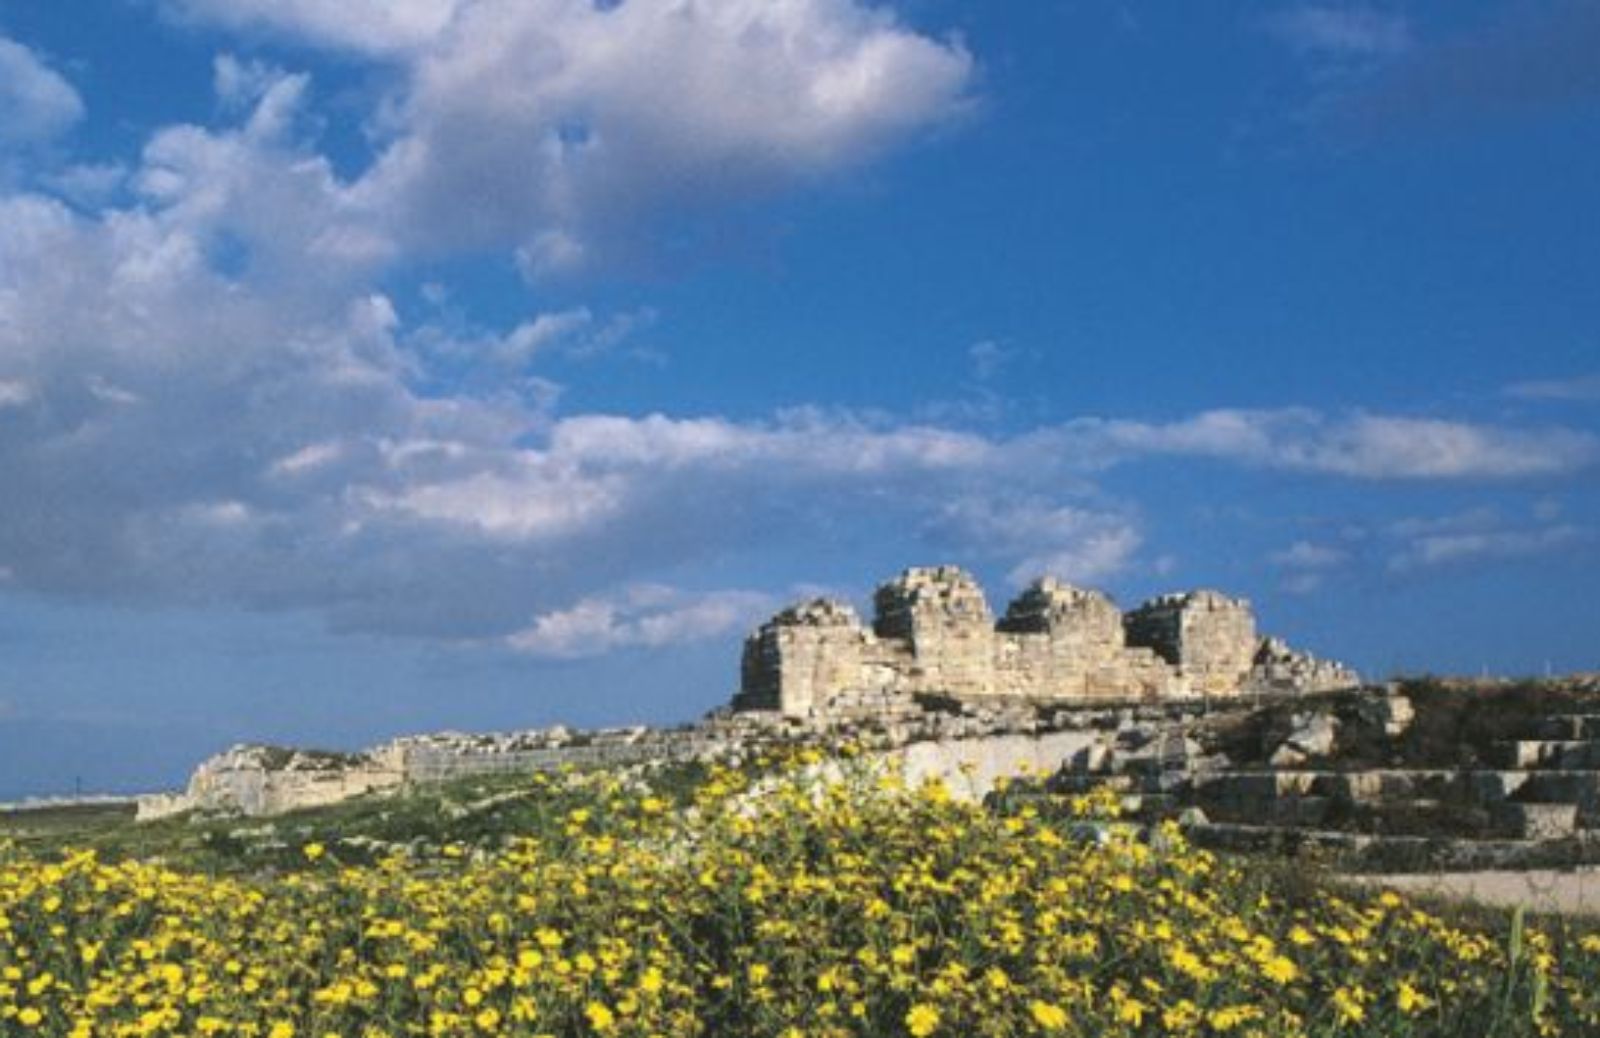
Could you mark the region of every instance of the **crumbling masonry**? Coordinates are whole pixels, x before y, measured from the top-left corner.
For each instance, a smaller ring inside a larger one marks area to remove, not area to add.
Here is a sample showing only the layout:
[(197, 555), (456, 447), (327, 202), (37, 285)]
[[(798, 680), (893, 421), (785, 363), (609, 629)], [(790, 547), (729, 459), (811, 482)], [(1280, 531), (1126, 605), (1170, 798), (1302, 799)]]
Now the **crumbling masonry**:
[(1221, 696), (1257, 691), (1314, 692), (1353, 687), (1360, 682), (1353, 670), (1291, 650), (1279, 640), (1258, 637), (1249, 603), (1208, 590), (1159, 597), (1124, 615), (1105, 594), (1044, 577), (1022, 592), (996, 623), (977, 581), (958, 567), (912, 568), (877, 589), (874, 599), (875, 618), (870, 631), (844, 603), (821, 598), (781, 611), (746, 640), (736, 710), (775, 710), (794, 717), (867, 714), (923, 693), (964, 700), (1005, 699), (1052, 701)]

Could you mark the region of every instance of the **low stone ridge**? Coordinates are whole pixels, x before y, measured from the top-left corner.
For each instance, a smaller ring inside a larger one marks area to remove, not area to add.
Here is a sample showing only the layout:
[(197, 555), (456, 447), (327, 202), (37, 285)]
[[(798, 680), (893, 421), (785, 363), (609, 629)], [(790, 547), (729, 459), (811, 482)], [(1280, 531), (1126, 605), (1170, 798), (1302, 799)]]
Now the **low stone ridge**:
[[(547, 729), (491, 734), (444, 733), (403, 738), (360, 753), (334, 754), (269, 747), (237, 747), (200, 765), (185, 792), (141, 799), (142, 819), (183, 811), (267, 815), (466, 776), (536, 771), (573, 765), (630, 768), (684, 760), (737, 762), (774, 745), (849, 743), (912, 779), (941, 778), (955, 794), (980, 799), (1023, 770), (1051, 777), (1035, 789), (1071, 794), (1103, 787), (1119, 792), (1131, 817), (1149, 823), (1175, 817), (1197, 843), (1212, 847), (1322, 856), (1349, 870), (1397, 870), (1567, 867), (1600, 860), (1600, 677), (1502, 684), (1419, 681), (1326, 693), (1265, 692), (1261, 695), (1076, 701), (858, 690), (834, 699), (829, 710), (798, 718), (776, 711), (718, 710), (695, 725), (677, 728)], [(1090, 598), (1049, 594), (1027, 602), (1001, 622), (1028, 628), (1061, 604), (1100, 609)], [(860, 630), (832, 607), (797, 611), (823, 629)], [(1012, 785), (1006, 795), (1031, 795), (1025, 782)]]
[(1349, 668), (1291, 649), (1280, 639), (1259, 637), (1249, 602), (1207, 590), (1160, 596), (1125, 614), (1105, 594), (1044, 577), (1023, 590), (996, 623), (977, 581), (957, 566), (908, 569), (876, 590), (871, 628), (862, 624), (848, 605), (823, 598), (785, 609), (759, 628), (745, 643), (735, 709), (808, 717), (858, 714), (880, 702), (935, 694), (962, 700), (1015, 699), (1044, 702), (1136, 698), (1174, 699), (1262, 692), (1309, 693), (1356, 687), (1361, 679)]

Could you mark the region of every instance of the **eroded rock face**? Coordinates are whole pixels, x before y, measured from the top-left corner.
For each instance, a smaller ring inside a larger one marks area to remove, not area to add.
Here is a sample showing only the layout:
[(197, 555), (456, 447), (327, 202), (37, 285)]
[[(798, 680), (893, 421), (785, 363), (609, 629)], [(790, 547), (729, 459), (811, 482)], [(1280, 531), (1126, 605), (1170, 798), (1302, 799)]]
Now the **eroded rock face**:
[(978, 582), (958, 567), (912, 568), (877, 588), (870, 630), (845, 604), (820, 599), (780, 612), (749, 637), (744, 648), (741, 691), (734, 701), (735, 710), (774, 710), (795, 718), (860, 712), (873, 702), (893, 709), (913, 696), (936, 695), (971, 701), (1015, 699), (1038, 702), (1120, 698), (1169, 698), (1236, 694), (1242, 691), (1305, 692), (1354, 687), (1360, 678), (1347, 668), (1292, 650), (1280, 640), (1259, 638), (1249, 603), (1208, 590), (1161, 596), (1124, 615), (1105, 594), (1045, 577), (1023, 590), (996, 623)]
[(1287, 738), (1268, 759), (1274, 767), (1295, 767), (1314, 759), (1326, 757), (1333, 753), (1337, 743), (1338, 719), (1327, 711), (1297, 715), (1293, 720), (1293, 727)]
[(140, 804), (139, 818), (144, 819), (191, 810), (236, 812), (248, 815), (266, 815), (334, 803), (368, 792), (399, 785), (405, 777), (390, 764), (371, 754), (340, 754), (257, 745), (238, 745), (201, 763), (194, 772), (184, 795), (153, 798)]

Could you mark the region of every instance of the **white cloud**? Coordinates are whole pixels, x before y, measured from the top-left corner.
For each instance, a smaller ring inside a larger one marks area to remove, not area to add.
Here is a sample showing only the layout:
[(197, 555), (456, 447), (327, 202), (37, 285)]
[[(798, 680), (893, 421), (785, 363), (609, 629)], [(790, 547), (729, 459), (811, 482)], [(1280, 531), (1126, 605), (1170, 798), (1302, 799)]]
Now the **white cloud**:
[(487, 359), (504, 366), (519, 368), (534, 360), (556, 354), (575, 359), (589, 359), (611, 351), (635, 333), (653, 324), (658, 316), (649, 308), (614, 314), (604, 318), (597, 317), (588, 307), (576, 307), (564, 310), (542, 313), (518, 325), (505, 335), (494, 337), (479, 350)]
[(60, 196), (86, 209), (97, 209), (108, 203), (126, 184), (129, 170), (122, 163), (75, 164), (58, 172), (48, 174), (43, 177), (44, 184)]
[[(314, 272), (275, 263), (324, 232), (311, 221), (256, 222), (239, 193), (281, 170), (308, 167), (296, 189), (318, 205), (328, 198), (325, 170), (278, 137), (253, 135), (276, 84), (237, 130), (167, 132), (137, 175), (152, 202), (91, 217), (39, 196), (0, 197), (0, 423), (0, 484), (35, 507), (0, 510), (0, 551), (17, 587), (90, 597), (231, 602), (256, 608), (317, 610), (337, 628), (485, 644), (524, 630), (534, 648), (610, 604), (613, 644), (657, 645), (722, 625), (733, 600), (721, 597), (656, 607), (620, 590), (736, 553), (799, 553), (822, 526), (867, 517), (912, 528), (953, 501), (988, 498), (1004, 487), (1027, 486), (1061, 508), (1071, 480), (1022, 444), (935, 427), (801, 409), (751, 423), (716, 417), (553, 415), (519, 397), (422, 394), (428, 364), (394, 306), (370, 287), (377, 269), (361, 262), (319, 264)], [(1089, 571), (1108, 550), (1087, 526), (1081, 539), (1053, 529), (1042, 546), (1016, 536), (1002, 562), (1083, 545)], [(219, 271), (214, 243), (227, 232), (259, 255), (239, 271)], [(592, 316), (573, 323), (581, 337), (610, 322)]]
[[(0, 486), (29, 509), (0, 509), (0, 551), (16, 588), (72, 595), (316, 610), (336, 628), (570, 654), (586, 630), (601, 645), (644, 648), (727, 631), (747, 592), (650, 592), (648, 582), (677, 582), (695, 566), (748, 557), (811, 564), (817, 545), (881, 534), (995, 563), (1021, 582), (1046, 571), (1091, 584), (1137, 565), (1142, 533), (1131, 509), (1095, 496), (1085, 474), (1141, 457), (1200, 456), (1243, 465), (1379, 480), (1572, 474), (1596, 457), (1589, 434), (1302, 410), (1208, 412), (1170, 423), (1088, 420), (1011, 436), (811, 408), (758, 418), (557, 413), (557, 388), (521, 371), (552, 355), (609, 350), (653, 315), (558, 308), (503, 332), (414, 325), (381, 290), (410, 231), (391, 204), (406, 195), (343, 179), (307, 139), (309, 79), (260, 67), (218, 66), (225, 127), (171, 126), (154, 135), (129, 173), (127, 201), (88, 215), (40, 194), (0, 194)], [(785, 5), (704, 4), (669, 26), (662, 5), (636, 0), (612, 11), (549, 9), (562, 17), (532, 28), (526, 8), (479, 0), (473, 17), (499, 16), (509, 37), (570, 49), (571, 66), (549, 67), (536, 47), (523, 70), (464, 20), (439, 41), (420, 42), (413, 102), (439, 104), (476, 84), (525, 131), (540, 98), (603, 97), (593, 129), (622, 134), (621, 180), (580, 199), (561, 228), (589, 241), (588, 207), (615, 191), (655, 206), (708, 164), (774, 162), (755, 178), (767, 185), (856, 162), (914, 121), (936, 118), (929, 68), (947, 77), (942, 105), (963, 89), (967, 58), (846, 0), (801, 0)], [(687, 49), (663, 58), (679, 76), (701, 58), (705, 77), (662, 122), (693, 138), (701, 120), (719, 123), (709, 142), (657, 141), (640, 56), (667, 35)], [(401, 106), (395, 148), (444, 141), (437, 113)], [(519, 151), (491, 141), (485, 171), (517, 194), (544, 174), (514, 169)], [(748, 63), (773, 64), (717, 113), (710, 94)], [(664, 147), (666, 187), (632, 182)], [(478, 353), (503, 376), (480, 384), (460, 375)], [(550, 229), (542, 210), (507, 241)], [(463, 65), (470, 47), (486, 47), (481, 76)]]
[(329, 47), (376, 55), (390, 55), (426, 46), (442, 35), (465, 0), (165, 0), (166, 9), (181, 18), (202, 20), (233, 28), (263, 30)]
[[(17, 587), (96, 597), (228, 601), (258, 608), (318, 610), (338, 629), (498, 645), (515, 635), (522, 650), (553, 652), (577, 630), (600, 629), (602, 644), (650, 647), (731, 623), (729, 599), (642, 602), (629, 588), (737, 557), (810, 559), (820, 537), (854, 538), (881, 526), (920, 549), (993, 562), (1019, 582), (1045, 572), (1092, 584), (1138, 565), (1140, 525), (1125, 506), (1098, 504), (1082, 474), (1140, 457), (1207, 455), (1238, 464), (1309, 469), (1343, 476), (1477, 476), (1531, 471), (1527, 450), (1569, 468), (1592, 443), (1574, 436), (1448, 424), (1449, 435), (1383, 455), (1408, 419), (1330, 418), (1314, 412), (1210, 412), (1166, 425), (1092, 420), (1006, 437), (814, 409), (789, 410), (762, 421), (658, 415), (554, 414), (520, 396), (423, 393), (429, 365), (395, 306), (371, 287), (381, 268), (358, 260), (317, 265), (314, 274), (270, 260), (311, 244), (327, 229), (310, 221), (255, 222), (236, 193), (294, 168), (307, 204), (334, 206), (325, 170), (280, 137), (251, 135), (276, 85), (237, 130), (184, 132), (180, 143), (153, 148), (141, 181), (170, 168), (181, 182), (147, 205), (88, 217), (36, 195), (0, 198), (0, 484), (35, 507), (0, 511), (0, 551)], [(218, 272), (213, 243), (225, 230), (264, 255), (241, 272)], [(567, 319), (583, 335), (602, 319)]]
[(1600, 374), (1590, 374), (1564, 379), (1539, 380), (1520, 382), (1508, 387), (1506, 391), (1509, 395), (1526, 399), (1592, 402), (1600, 400)]
[(7, 379), (0, 379), (0, 410), (9, 407), (20, 407), (30, 402), (33, 398), (33, 392), (29, 385), (21, 380)]
[(1278, 410), (1215, 410), (1166, 424), (1108, 420), (1085, 420), (1066, 427), (1069, 437), (1079, 439), (1081, 450), (1097, 450), (1107, 463), (1132, 455), (1168, 455), (1212, 457), (1261, 467), (1375, 480), (1501, 479), (1561, 475), (1581, 471), (1600, 461), (1600, 439), (1586, 432), (1557, 428), (1523, 430), (1453, 421), (1360, 413), (1336, 418), (1304, 407)]
[[(174, 14), (238, 29), (263, 29), (316, 46), (340, 48), (391, 65), (396, 87), (370, 117), (368, 129), (379, 150), (370, 167), (340, 194), (340, 217), (373, 241), (431, 253), (493, 249), (513, 250), (528, 277), (595, 265), (662, 239), (661, 231), (689, 216), (699, 228), (707, 215), (743, 199), (815, 181), (860, 165), (927, 128), (943, 124), (966, 107), (974, 62), (960, 44), (933, 39), (901, 24), (888, 9), (850, 0), (630, 0), (622, 5), (563, 0), (166, 0)], [(216, 62), (216, 89), (225, 103), (243, 104), (279, 88), (269, 67), (224, 56)]]
[(1268, 28), (1287, 44), (1299, 51), (1337, 57), (1388, 57), (1407, 51), (1411, 44), (1411, 28), (1406, 16), (1359, 6), (1334, 7), (1317, 5), (1303, 5), (1280, 13), (1268, 19)]
[(273, 87), (290, 77), (283, 69), (258, 60), (241, 59), (231, 54), (220, 54), (213, 59), (213, 89), (219, 102), (225, 109), (237, 111), (253, 108)]
[(766, 594), (744, 591), (720, 591), (705, 593), (689, 593), (658, 585), (638, 585), (618, 596), (585, 598), (573, 606), (539, 615), (529, 626), (507, 637), (506, 643), (520, 653), (551, 658), (572, 659), (596, 656), (626, 648), (661, 648), (719, 637), (749, 626), (773, 607), (774, 600)]
[(1332, 568), (1343, 563), (1348, 559), (1348, 554), (1345, 550), (1332, 546), (1315, 544), (1304, 540), (1293, 543), (1287, 548), (1272, 554), (1269, 559), (1276, 565), (1287, 568), (1303, 570)]
[(1330, 573), (1347, 565), (1351, 554), (1344, 548), (1300, 540), (1281, 550), (1271, 553), (1268, 558), (1269, 562), (1284, 571), (1279, 582), (1280, 588), (1288, 594), (1307, 595), (1321, 589)]
[(974, 554), (1000, 558), (1011, 564), (1007, 579), (1019, 586), (1046, 574), (1082, 584), (1096, 584), (1127, 569), (1143, 541), (1135, 520), (1124, 513), (1056, 503), (1038, 498), (1016, 500), (1000, 496), (993, 498), (968, 498), (947, 503), (930, 523), (932, 529)]
[(0, 146), (33, 144), (51, 140), (72, 127), (85, 116), (84, 104), (76, 89), (63, 77), (44, 63), (32, 50), (17, 41), (0, 36)]
[(637, 239), (663, 213), (710, 210), (738, 198), (810, 181), (877, 156), (912, 132), (943, 121), (960, 108), (970, 79), (972, 60), (959, 46), (934, 41), (900, 25), (886, 12), (845, 0), (709, 0), (693, 4), (664, 0), (635, 0), (609, 8), (575, 0), (482, 0), (462, 7), (451, 29), (418, 52), (388, 123), (394, 140), (358, 187), (362, 200), (414, 244), (428, 248), (515, 247), (531, 273), (588, 265), (614, 247)]
[(1593, 532), (1573, 525), (1552, 525), (1532, 528), (1506, 528), (1429, 533), (1414, 537), (1405, 547), (1391, 556), (1388, 564), (1391, 571), (1398, 573), (1454, 565), (1539, 556), (1570, 549), (1593, 540)]

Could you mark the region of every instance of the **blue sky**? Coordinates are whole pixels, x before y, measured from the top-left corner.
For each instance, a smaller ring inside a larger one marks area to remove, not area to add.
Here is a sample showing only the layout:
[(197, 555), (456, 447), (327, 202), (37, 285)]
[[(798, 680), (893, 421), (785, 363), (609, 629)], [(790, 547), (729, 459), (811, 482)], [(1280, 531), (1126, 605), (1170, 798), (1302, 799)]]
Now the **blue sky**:
[(177, 783), (200, 755), (245, 738), (352, 747), (415, 730), (688, 720), (728, 698), (742, 634), (786, 600), (823, 591), (863, 604), (874, 583), (907, 565), (955, 561), (980, 574), (995, 605), (1046, 570), (1133, 602), (1167, 589), (1211, 584), (1254, 600), (1264, 628), (1374, 673), (1568, 670), (1600, 667), (1600, 247), (1600, 13), (1587, 3), (1014, 3), (709, 0), (104, 0), (86, 5), (0, 0), (0, 797), (73, 788), (136, 789)]

